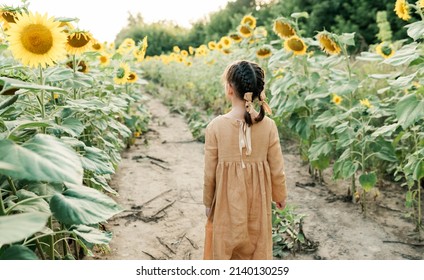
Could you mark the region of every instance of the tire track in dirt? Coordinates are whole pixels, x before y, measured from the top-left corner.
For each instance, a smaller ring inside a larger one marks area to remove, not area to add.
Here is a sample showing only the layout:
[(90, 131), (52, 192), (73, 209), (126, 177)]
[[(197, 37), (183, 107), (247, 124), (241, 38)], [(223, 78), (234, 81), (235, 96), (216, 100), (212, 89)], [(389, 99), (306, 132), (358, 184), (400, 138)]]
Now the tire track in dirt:
[(138, 139), (135, 146), (123, 153), (122, 160), (111, 184), (118, 192), (117, 202), (126, 210), (109, 221), (105, 228), (114, 234), (110, 244), (111, 252), (97, 257), (101, 259), (126, 260), (135, 259), (139, 260), (160, 259), (201, 259), (203, 252), (204, 224), (203, 189), (203, 144), (194, 141), (186, 123), (181, 116), (170, 113), (167, 107), (158, 100), (148, 96), (147, 106), (152, 115), (149, 132), (143, 135), (142, 139)]

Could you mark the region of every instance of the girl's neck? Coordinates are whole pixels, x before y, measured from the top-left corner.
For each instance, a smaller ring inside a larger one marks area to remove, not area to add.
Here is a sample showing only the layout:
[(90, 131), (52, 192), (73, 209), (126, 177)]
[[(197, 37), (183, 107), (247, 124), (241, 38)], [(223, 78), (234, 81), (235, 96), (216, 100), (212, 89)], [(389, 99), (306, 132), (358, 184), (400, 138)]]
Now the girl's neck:
[(227, 116), (232, 118), (240, 120), (244, 120), (244, 115), (246, 111), (245, 106), (245, 102), (243, 101), (241, 102), (232, 102), (232, 107), (231, 111), (227, 113)]

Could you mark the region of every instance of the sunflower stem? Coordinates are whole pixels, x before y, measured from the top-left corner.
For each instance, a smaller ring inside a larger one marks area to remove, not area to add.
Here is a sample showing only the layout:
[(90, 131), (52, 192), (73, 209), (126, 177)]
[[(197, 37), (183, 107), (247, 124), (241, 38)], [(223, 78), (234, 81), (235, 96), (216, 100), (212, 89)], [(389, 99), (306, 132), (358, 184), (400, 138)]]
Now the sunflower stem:
[[(54, 251), (54, 243), (55, 245), (54, 238), (55, 234), (51, 234), (49, 238), (50, 248), (50, 250), (49, 251), (51, 260), (54, 260), (55, 258)], [(52, 216), (50, 216), (48, 221), (50, 229), (54, 232), (53, 225)]]
[[(74, 74), (74, 78), (75, 78), (77, 70), (76, 57), (76, 55), (73, 55), (72, 62), (72, 66)], [(74, 100), (78, 99), (77, 98), (77, 90), (74, 86), (73, 91), (73, 92)]]
[(2, 191), (0, 188), (0, 216), (4, 216), (6, 211), (5, 210), (3, 199), (2, 195)]
[[(45, 110), (44, 97), (45, 91), (43, 88), (41, 91), (39, 103), (40, 103), (41, 115), (43, 121), (45, 118)], [(41, 65), (39, 65), (39, 83), (42, 87), (44, 85), (44, 81), (43, 72)], [(44, 127), (42, 127), (42, 133), (44, 133), (46, 132), (46, 128)]]
[(7, 179), (10, 186), (13, 194), (15, 195), (17, 194), (17, 190), (15, 185), (12, 179), (10, 178), (12, 177), (7, 176)]

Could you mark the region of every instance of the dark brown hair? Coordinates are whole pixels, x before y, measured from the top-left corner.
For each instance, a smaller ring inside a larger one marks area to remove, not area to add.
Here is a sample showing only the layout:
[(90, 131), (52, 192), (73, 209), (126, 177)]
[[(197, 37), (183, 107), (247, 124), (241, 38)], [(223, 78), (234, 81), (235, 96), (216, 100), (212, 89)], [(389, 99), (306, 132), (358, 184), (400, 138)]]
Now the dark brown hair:
[[(230, 84), (235, 91), (236, 95), (242, 100), (244, 100), (244, 94), (247, 92), (252, 92), (252, 102), (256, 99), (260, 100), (260, 94), (264, 89), (265, 81), (265, 77), (263, 69), (257, 64), (253, 62), (242, 60), (236, 61), (229, 65), (226, 69), (223, 76), (224, 80)], [(265, 115), (264, 107), (261, 105), (260, 111), (259, 115), (255, 119), (255, 121), (258, 122), (262, 121)], [(250, 114), (246, 110), (244, 117), (245, 121), (249, 126), (253, 124), (253, 122)]]

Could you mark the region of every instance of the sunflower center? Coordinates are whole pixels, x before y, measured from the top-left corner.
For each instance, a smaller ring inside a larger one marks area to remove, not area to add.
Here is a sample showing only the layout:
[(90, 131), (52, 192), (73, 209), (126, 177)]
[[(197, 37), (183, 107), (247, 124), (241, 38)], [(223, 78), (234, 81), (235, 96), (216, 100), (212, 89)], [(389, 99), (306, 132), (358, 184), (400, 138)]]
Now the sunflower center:
[(125, 69), (121, 68), (118, 68), (117, 73), (117, 78), (122, 79), (125, 75)]
[(24, 29), (21, 35), (21, 42), (25, 49), (32, 53), (37, 54), (45, 54), (49, 52), (53, 45), (53, 37), (51, 32), (48, 28), (43, 25), (39, 24), (30, 24)]
[(107, 57), (103, 56), (102, 57), (101, 55), (100, 60), (102, 63), (106, 63), (107, 61)]
[(93, 49), (98, 50), (102, 49), (101, 48), (101, 45), (98, 43), (96, 43), (92, 45)]
[(76, 48), (80, 48), (85, 46), (89, 43), (90, 39), (87, 37), (80, 34), (79, 34), (80, 36), (75, 35), (73, 36), (68, 36), (68, 44), (73, 47)]
[(302, 51), (304, 48), (304, 46), (301, 40), (294, 38), (290, 39), (289, 38), (288, 45), (293, 51)]
[(392, 49), (388, 46), (383, 46), (381, 49), (382, 53), (387, 56), (388, 54), (389, 56), (392, 52)]
[(242, 26), (240, 30), (241, 33), (247, 35), (249, 35), (251, 33), (250, 29), (244, 26)]
[(128, 76), (128, 80), (131, 81), (135, 79), (135, 75), (132, 73)]

